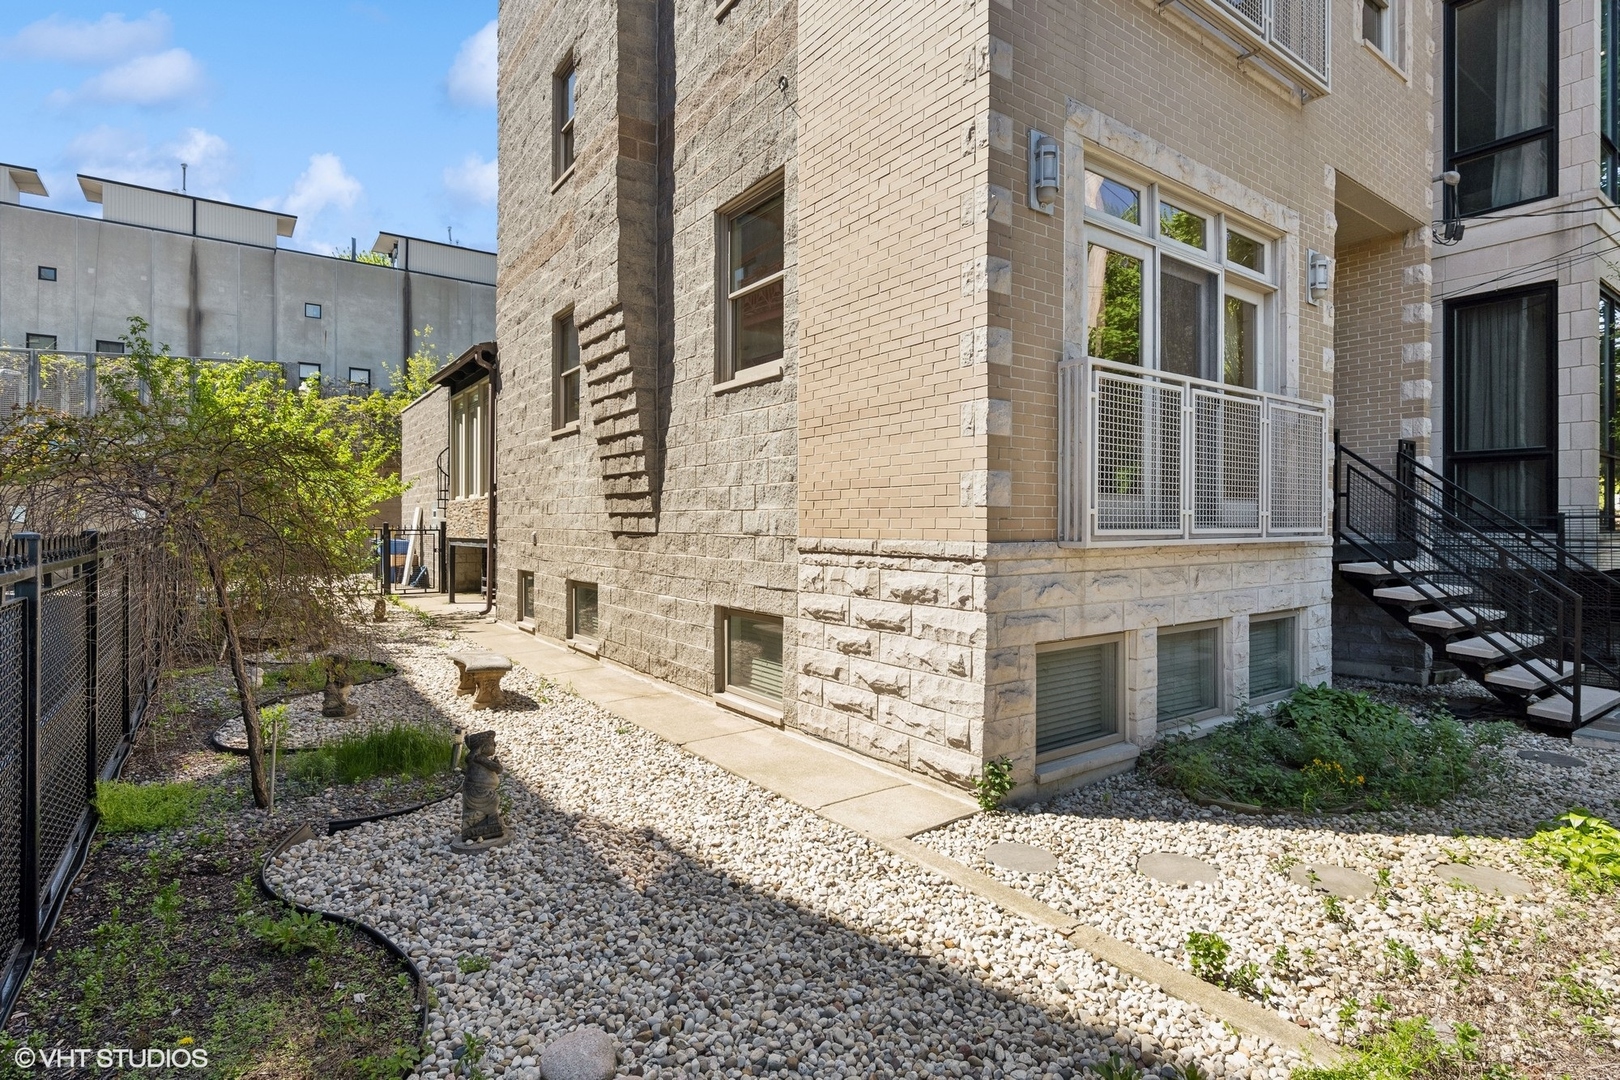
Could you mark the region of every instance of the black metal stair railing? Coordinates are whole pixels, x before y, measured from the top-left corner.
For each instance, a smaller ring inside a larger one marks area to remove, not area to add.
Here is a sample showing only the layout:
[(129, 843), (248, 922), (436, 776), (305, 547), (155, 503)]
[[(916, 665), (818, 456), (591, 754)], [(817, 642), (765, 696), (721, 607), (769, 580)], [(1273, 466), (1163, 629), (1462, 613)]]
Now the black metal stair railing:
[(1402, 478), (1393, 477), (1342, 445), (1337, 447), (1335, 467), (1336, 522), (1339, 541), (1384, 566), (1466, 627), (1482, 609), (1501, 612), (1478, 630), (1485, 641), (1515, 658), (1531, 680), (1533, 692), (1567, 699), (1576, 725), (1581, 717), (1581, 692), (1591, 668), (1605, 669), (1601, 658), (1590, 656), (1583, 641), (1582, 595), (1525, 556), (1457, 514), (1458, 503), (1437, 497), (1433, 485), (1416, 482), (1403, 461)]

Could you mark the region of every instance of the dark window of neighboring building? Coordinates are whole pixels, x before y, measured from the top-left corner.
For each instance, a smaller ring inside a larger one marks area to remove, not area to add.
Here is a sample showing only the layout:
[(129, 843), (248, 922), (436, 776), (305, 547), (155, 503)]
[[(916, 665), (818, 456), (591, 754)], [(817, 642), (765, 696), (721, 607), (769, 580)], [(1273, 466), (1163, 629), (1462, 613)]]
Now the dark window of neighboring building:
[(559, 179), (571, 169), (575, 160), (575, 127), (577, 70), (573, 62), (569, 62), (554, 78), (554, 178)]
[(45, 266), (38, 266), (38, 276), (39, 280), (53, 282), (58, 281), (57, 271), (57, 267)]
[(1620, 432), (1615, 428), (1620, 422), (1620, 300), (1605, 289), (1600, 295), (1599, 314), (1601, 395), (1601, 424), (1599, 434), (1600, 507), (1606, 512), (1608, 528), (1613, 526), (1614, 516), (1620, 509)]
[(322, 306), (317, 303), (306, 303), (304, 306), (304, 313), (307, 318), (316, 319), (322, 318)]
[(1615, 36), (1620, 18), (1620, 0), (1601, 0), (1600, 85), (1601, 140), (1600, 153), (1600, 184), (1603, 191), (1611, 200), (1620, 202), (1620, 107), (1620, 78), (1614, 56)]
[(121, 341), (115, 340), (97, 339), (95, 346), (96, 353), (106, 355), (122, 355), (125, 351), (125, 344)]
[(727, 692), (740, 693), (775, 705), (781, 703), (783, 692), (783, 623), (782, 618), (737, 612), (728, 612), (725, 621), (724, 687)]
[(1545, 524), (1555, 509), (1556, 437), (1554, 378), (1556, 354), (1556, 286), (1546, 285), (1449, 303), (1446, 342), (1446, 466), (1449, 477), (1480, 499), (1521, 520)]
[(57, 348), (57, 335), (29, 333), (25, 335), (25, 347), (32, 350), (53, 350)]
[(578, 333), (571, 311), (554, 320), (554, 408), (553, 429), (561, 429), (580, 420), (581, 383), (580, 352)]
[(323, 375), (321, 365), (316, 363), (299, 363), (298, 368), (298, 376), (300, 384), (313, 382), (318, 385)]
[(784, 348), (784, 225), (785, 199), (779, 188), (722, 218), (721, 251), (723, 257), (720, 379), (725, 382), (747, 368), (782, 359)]
[(371, 372), (369, 368), (354, 367), (350, 367), (348, 371), (348, 381), (351, 383), (368, 387), (371, 385)]
[(1448, 167), (1461, 173), (1461, 182), (1453, 195), (1457, 214), (1473, 215), (1554, 194), (1556, 165), (1554, 55), (1556, 6), (1549, 0), (1468, 0), (1446, 6)]
[(1118, 733), (1120, 715), (1119, 642), (1040, 650), (1036, 655), (1036, 752), (1039, 757), (1068, 750)]

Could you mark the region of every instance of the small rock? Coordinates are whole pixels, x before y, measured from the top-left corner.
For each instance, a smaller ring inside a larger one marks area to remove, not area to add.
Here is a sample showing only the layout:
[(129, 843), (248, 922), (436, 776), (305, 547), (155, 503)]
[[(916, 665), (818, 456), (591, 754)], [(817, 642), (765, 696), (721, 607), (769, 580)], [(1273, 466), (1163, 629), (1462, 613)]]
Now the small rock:
[(547, 1045), (541, 1056), (542, 1067), (541, 1074), (544, 1080), (610, 1080), (617, 1073), (617, 1052), (613, 1041), (606, 1031), (598, 1027), (590, 1026), (577, 1029)]

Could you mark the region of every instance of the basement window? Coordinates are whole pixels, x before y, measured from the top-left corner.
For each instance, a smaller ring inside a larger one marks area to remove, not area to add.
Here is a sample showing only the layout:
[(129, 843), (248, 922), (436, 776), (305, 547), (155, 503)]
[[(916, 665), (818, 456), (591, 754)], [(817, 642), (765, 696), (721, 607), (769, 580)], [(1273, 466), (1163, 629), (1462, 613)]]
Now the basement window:
[(1160, 632), (1158, 639), (1158, 721), (1161, 725), (1198, 720), (1218, 714), (1221, 709), (1217, 627), (1205, 627), (1175, 632)]
[(724, 691), (776, 706), (781, 703), (783, 695), (783, 623), (782, 618), (741, 612), (727, 612), (724, 621)]
[(535, 618), (534, 595), (534, 573), (529, 571), (520, 571), (518, 575), (518, 617), (520, 622), (533, 622)]
[(1251, 702), (1267, 700), (1284, 695), (1295, 687), (1297, 680), (1296, 616), (1285, 615), (1251, 619), (1249, 637), (1249, 698)]
[(599, 626), (599, 589), (595, 583), (569, 583), (569, 638), (573, 640), (584, 640), (592, 642), (598, 640)]
[(1077, 645), (1067, 643), (1042, 648), (1036, 654), (1036, 759), (1071, 753), (1084, 746), (1110, 740), (1118, 735), (1121, 716), (1120, 642), (1113, 640), (1095, 644)]

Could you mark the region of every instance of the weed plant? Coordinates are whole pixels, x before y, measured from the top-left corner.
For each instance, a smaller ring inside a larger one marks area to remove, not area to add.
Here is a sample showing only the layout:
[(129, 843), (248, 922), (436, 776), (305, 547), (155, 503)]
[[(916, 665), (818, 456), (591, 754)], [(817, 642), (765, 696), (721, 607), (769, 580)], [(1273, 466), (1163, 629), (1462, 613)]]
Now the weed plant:
[(397, 775), (428, 775), (447, 770), (450, 764), (452, 743), (450, 735), (440, 728), (422, 724), (398, 724), (346, 737), (319, 749), (302, 752), (292, 759), (288, 772), (294, 780), (309, 786), (320, 787), (338, 783), (353, 784), (378, 776)]
[(982, 774), (974, 779), (972, 783), (975, 798), (981, 808), (987, 812), (997, 810), (1006, 796), (1015, 787), (1010, 760), (1003, 756), (985, 763)]
[(1401, 803), (1435, 804), (1477, 784), (1496, 769), (1496, 759), (1482, 750), (1499, 745), (1513, 725), (1502, 723), (1466, 727), (1443, 713), (1419, 725), (1401, 710), (1366, 695), (1325, 686), (1302, 686), (1270, 715), (1246, 714), (1198, 741), (1182, 735), (1165, 739), (1144, 758), (1152, 777), (1187, 794), (1268, 807), (1314, 811), (1322, 809), (1385, 809)]
[(1345, 1060), (1335, 1066), (1299, 1068), (1292, 1073), (1290, 1080), (1404, 1080), (1455, 1075), (1456, 1066), (1477, 1059), (1479, 1031), (1466, 1023), (1457, 1025), (1454, 1042), (1443, 1039), (1425, 1017), (1394, 1021), (1389, 1029), (1362, 1040)]
[(145, 832), (185, 825), (191, 821), (202, 800), (203, 791), (194, 784), (185, 782), (142, 784), (105, 780), (97, 782), (95, 804), (100, 817), (100, 830), (106, 834)]
[(1582, 808), (1575, 808), (1558, 818), (1558, 824), (1538, 831), (1526, 844), (1533, 854), (1562, 867), (1569, 873), (1571, 890), (1578, 894), (1587, 892), (1606, 893), (1620, 883), (1620, 828)]

